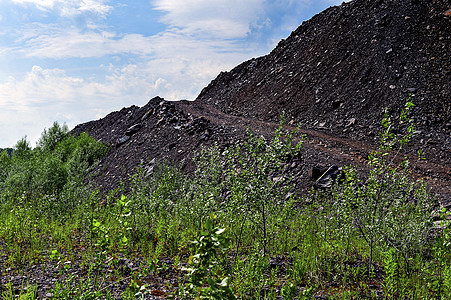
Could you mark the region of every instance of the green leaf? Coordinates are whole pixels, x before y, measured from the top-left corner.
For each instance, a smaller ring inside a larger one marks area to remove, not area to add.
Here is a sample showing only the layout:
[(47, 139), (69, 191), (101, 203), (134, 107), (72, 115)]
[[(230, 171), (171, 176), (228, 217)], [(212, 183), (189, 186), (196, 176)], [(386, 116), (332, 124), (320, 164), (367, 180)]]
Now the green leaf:
[(229, 284), (229, 279), (230, 278), (226, 277), (221, 281), (222, 282), (218, 284), (223, 287), (227, 287)]
[(211, 219), (207, 219), (205, 223), (205, 227), (207, 230), (211, 230), (212, 228), (212, 223)]
[(224, 228), (216, 230), (215, 234), (218, 235), (222, 234), (222, 233), (227, 229)]

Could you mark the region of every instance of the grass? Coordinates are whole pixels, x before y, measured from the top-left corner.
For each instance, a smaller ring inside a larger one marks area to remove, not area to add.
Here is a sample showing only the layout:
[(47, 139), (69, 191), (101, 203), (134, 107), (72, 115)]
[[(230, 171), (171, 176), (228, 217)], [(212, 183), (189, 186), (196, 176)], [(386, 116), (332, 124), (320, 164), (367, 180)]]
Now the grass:
[[(184, 175), (176, 166), (161, 164), (156, 166), (153, 175), (147, 176), (140, 168), (132, 179), (132, 192), (124, 197), (119, 189), (102, 196), (79, 183), (83, 168), (94, 166), (97, 151), (105, 151), (82, 135), (80, 142), (66, 135), (64, 128), (54, 128), (44, 133), (38, 148), (32, 150), (22, 139), (12, 157), (1, 155), (2, 171), (0, 199), (0, 276), (6, 280), (0, 290), (3, 299), (37, 299), (37, 286), (30, 274), (40, 274), (52, 281), (43, 292), (53, 299), (142, 299), (147, 294), (176, 298), (208, 299), (307, 299), (320, 295), (333, 299), (449, 299), (451, 295), (451, 246), (449, 226), (435, 231), (430, 218), (435, 201), (421, 182), (410, 182), (407, 160), (396, 166), (388, 158), (392, 152), (405, 144), (413, 135), (408, 116), (411, 105), (407, 104), (396, 124), (406, 129), (404, 136), (394, 135), (391, 131), (393, 124), (388, 115), (384, 118), (380, 149), (370, 156), (371, 171), (368, 179), (360, 179), (358, 173), (351, 165), (344, 169), (344, 180), (328, 191), (297, 195), (291, 185), (285, 166), (302, 157), (302, 141), (294, 142), (294, 132), (286, 132), (281, 125), (270, 142), (249, 132), (249, 138), (241, 144), (227, 149), (212, 148), (203, 150), (195, 159), (197, 170), (193, 176)], [(60, 153), (60, 163), (39, 164), (55, 152)], [(61, 176), (41, 178), (45, 174), (51, 174), (55, 167)], [(24, 173), (27, 163), (36, 174)], [(13, 281), (18, 276), (26, 276), (27, 280)], [(442, 210), (442, 220), (450, 212)], [(106, 198), (108, 205), (98, 205)], [(34, 181), (46, 185), (41, 189)], [(43, 165), (50, 170), (38, 170)]]

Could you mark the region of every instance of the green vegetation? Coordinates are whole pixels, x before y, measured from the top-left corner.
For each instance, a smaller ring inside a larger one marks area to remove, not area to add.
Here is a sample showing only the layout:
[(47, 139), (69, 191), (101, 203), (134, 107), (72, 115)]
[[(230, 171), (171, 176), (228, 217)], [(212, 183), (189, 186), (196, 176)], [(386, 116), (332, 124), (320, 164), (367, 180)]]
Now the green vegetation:
[(0, 148), (0, 153), (3, 153), (1, 152), (6, 151), (6, 153), (10, 156), (12, 155), (13, 149), (11, 148), (6, 148), (4, 149)]
[[(240, 144), (226, 149), (212, 148), (203, 150), (194, 158), (197, 168), (192, 176), (185, 175), (176, 166), (157, 164), (152, 175), (139, 168), (131, 180), (131, 192), (124, 197), (119, 189), (102, 196), (82, 181), (108, 149), (85, 134), (75, 137), (69, 135), (66, 127), (56, 124), (44, 133), (34, 150), (25, 139), (18, 142), (11, 157), (4, 152), (0, 155), (0, 250), (1, 276), (8, 278), (34, 268), (52, 268), (55, 282), (48, 290), (54, 299), (112, 299), (119, 296), (123, 299), (141, 299), (147, 294), (189, 299), (277, 299), (309, 299), (318, 294), (326, 295), (331, 299), (450, 299), (451, 292), (451, 245), (449, 224), (445, 223), (447, 211), (441, 210), (442, 229), (433, 229), (431, 214), (436, 202), (421, 181), (410, 181), (408, 159), (396, 164), (393, 153), (407, 143), (412, 136), (413, 128), (408, 116), (412, 105), (409, 101), (396, 123), (387, 114), (383, 120), (380, 149), (369, 156), (370, 173), (364, 180), (351, 165), (345, 168), (343, 180), (327, 191), (313, 191), (307, 195), (297, 195), (286, 167), (301, 157), (303, 138), (295, 140), (295, 131), (286, 131), (281, 124), (270, 142), (249, 132), (248, 139)], [(20, 290), (9, 284), (0, 291), (3, 299), (36, 299), (36, 287), (24, 281)], [(406, 130), (404, 135), (393, 134), (392, 127)], [(151, 285), (161, 277), (160, 288)], [(121, 295), (113, 295), (111, 291), (121, 289)], [(127, 261), (133, 261), (136, 267), (127, 266)]]

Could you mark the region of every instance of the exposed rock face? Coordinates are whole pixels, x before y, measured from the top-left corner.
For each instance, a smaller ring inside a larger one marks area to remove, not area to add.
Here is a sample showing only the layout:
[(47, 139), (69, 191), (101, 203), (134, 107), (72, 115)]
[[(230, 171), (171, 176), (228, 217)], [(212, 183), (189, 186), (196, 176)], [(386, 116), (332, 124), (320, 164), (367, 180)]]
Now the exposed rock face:
[(387, 106), (393, 116), (398, 115), (410, 93), (415, 104), (413, 115), (417, 131), (412, 145), (407, 152), (413, 155), (419, 149), (424, 149), (428, 162), (413, 164), (415, 176), (426, 178), (438, 191), (450, 199), (451, 167), (450, 35), (451, 21), (448, 11), (450, 7), (447, 0), (356, 0), (328, 9), (305, 22), (268, 55), (244, 62), (229, 72), (223, 72), (205, 88), (194, 102), (168, 102), (158, 96), (141, 108), (134, 106), (110, 114), (103, 119), (79, 125), (72, 132), (76, 134), (85, 131), (112, 146), (111, 151), (101, 164), (95, 182), (107, 189), (117, 187), (121, 181), (126, 183), (141, 162), (148, 171), (152, 169), (155, 161), (167, 160), (181, 162), (188, 170), (193, 168), (189, 158), (203, 146), (217, 143), (221, 146), (231, 145), (244, 138), (247, 127), (262, 135), (271, 136), (280, 116), (284, 112), (289, 126), (301, 123), (301, 133), (309, 135), (302, 161), (294, 162), (292, 168), (300, 187), (309, 189), (315, 182), (308, 170), (353, 164), (364, 168), (368, 154), (376, 148), (383, 111)]

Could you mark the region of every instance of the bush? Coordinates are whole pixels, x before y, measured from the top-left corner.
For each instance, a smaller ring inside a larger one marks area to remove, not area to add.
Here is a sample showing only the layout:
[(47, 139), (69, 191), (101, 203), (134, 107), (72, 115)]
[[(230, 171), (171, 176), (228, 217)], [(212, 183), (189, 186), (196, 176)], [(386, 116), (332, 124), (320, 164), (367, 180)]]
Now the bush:
[(46, 195), (53, 195), (58, 196), (64, 190), (67, 185), (73, 187), (72, 181), (79, 184), (86, 179), (86, 175), (93, 167), (97, 161), (107, 153), (108, 148), (101, 143), (84, 133), (79, 136), (75, 137), (68, 134), (68, 130), (66, 125), (60, 126), (56, 121), (52, 128), (43, 132), (36, 148), (32, 149), (26, 138), (21, 139), (15, 146), (13, 154), (11, 158), (7, 156), (6, 152), (2, 152), (0, 156), (0, 186), (3, 187), (0, 193), (0, 196), (6, 197), (12, 199), (23, 196), (27, 199), (31, 199), (40, 198)]
[(390, 249), (396, 250), (398, 256), (404, 258), (407, 263), (420, 252), (426, 243), (432, 223), (430, 213), (435, 200), (430, 195), (421, 181), (411, 182), (407, 157), (399, 164), (395, 164), (392, 150), (398, 147), (398, 152), (412, 138), (413, 130), (412, 121), (407, 118), (413, 104), (409, 100), (400, 116), (398, 126), (408, 125), (406, 132), (403, 136), (395, 135), (392, 131), (393, 125), (390, 118), (386, 113), (382, 123), (384, 129), (381, 133), (381, 141), (380, 150), (372, 152), (369, 158), (370, 172), (366, 180), (362, 180), (355, 169), (351, 166), (344, 169), (344, 183), (340, 186), (336, 186), (330, 199), (330, 224), (337, 237), (341, 237), (350, 243), (350, 239), (355, 238), (363, 239), (370, 251), (369, 264), (371, 270), (375, 250), (386, 251)]

